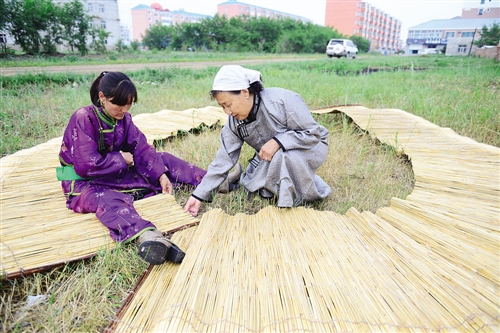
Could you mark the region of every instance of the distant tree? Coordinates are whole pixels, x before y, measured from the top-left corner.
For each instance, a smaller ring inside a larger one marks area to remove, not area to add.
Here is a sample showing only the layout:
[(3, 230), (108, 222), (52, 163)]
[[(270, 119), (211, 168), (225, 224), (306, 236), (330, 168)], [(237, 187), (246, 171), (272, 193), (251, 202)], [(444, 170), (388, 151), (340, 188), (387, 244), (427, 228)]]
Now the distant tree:
[(73, 0), (63, 4), (60, 9), (60, 18), (59, 20), (62, 27), (61, 34), (61, 38), (67, 43), (70, 48), (72, 53), (77, 49), (80, 54), (84, 55), (88, 53), (87, 38), (90, 34), (91, 29), (90, 24), (92, 17), (85, 12), (82, 2), (78, 0)]
[(137, 51), (141, 44), (138, 40), (133, 40), (130, 45), (130, 47), (133, 49), (131, 50)]
[(94, 28), (90, 30), (90, 35), (92, 39), (91, 43), (91, 47), (97, 52), (101, 54), (103, 54), (107, 52), (106, 43), (107, 38), (111, 36), (111, 33), (101, 28)]
[(476, 46), (481, 47), (485, 45), (491, 45), (495, 46), (499, 44), (500, 40), (500, 25), (497, 23), (492, 24), (489, 29), (485, 24), (482, 28), (480, 34), (481, 34), (481, 38), (475, 42), (474, 43)]
[(50, 49), (53, 42), (53, 30), (56, 26), (58, 22), (54, 3), (50, 0), (8, 0), (12, 10), (8, 29), (16, 44), (20, 46), (25, 53), (32, 54), (36, 54), (41, 53), (42, 49)]
[(193, 23), (185, 22), (177, 26), (169, 32), (170, 36), (170, 43), (174, 43), (176, 45), (174, 47), (179, 49), (183, 47), (189, 47), (194, 48), (200, 50), (203, 46), (207, 46), (209, 43), (206, 32), (204, 30), (204, 26), (199, 23)]
[(118, 53), (122, 53), (128, 50), (128, 46), (124, 44), (124, 43), (123, 39), (119, 38), (117, 42), (115, 48), (115, 49)]
[(369, 40), (357, 35), (352, 35), (350, 38), (357, 47), (359, 52), (369, 52), (370, 42)]
[(228, 42), (229, 21), (226, 15), (220, 16), (217, 14), (212, 18), (208, 18), (202, 19), (201, 23), (204, 27), (204, 30), (207, 38), (212, 49), (223, 49), (225, 44)]
[(10, 0), (0, 0), (0, 33), (2, 33), (2, 37), (0, 40), (0, 53), (4, 55), (8, 54), (8, 49), (6, 44), (5, 35), (4, 35), (7, 31), (7, 29), (11, 21), (11, 18), (13, 13), (12, 8), (12, 4)]
[(248, 29), (251, 33), (251, 41), (257, 51), (270, 52), (275, 52), (277, 42), (282, 32), (282, 28), (279, 21), (271, 18), (259, 17), (261, 18), (253, 18), (248, 21)]
[(0, 31), (4, 32), (10, 22), (13, 12), (11, 6), (12, 8), (12, 1), (10, 0), (0, 0)]
[(307, 22), (306, 26), (308, 34), (310, 41), (310, 50), (306, 53), (323, 53), (326, 51), (326, 47), (330, 39), (334, 38), (338, 38), (342, 36), (336, 29), (332, 30), (331, 28), (313, 24)]
[(172, 41), (172, 37), (175, 31), (174, 27), (165, 26), (160, 23), (153, 25), (150, 29), (146, 30), (145, 35), (141, 35), (142, 37), (142, 44), (150, 49), (155, 49), (162, 50), (167, 48)]

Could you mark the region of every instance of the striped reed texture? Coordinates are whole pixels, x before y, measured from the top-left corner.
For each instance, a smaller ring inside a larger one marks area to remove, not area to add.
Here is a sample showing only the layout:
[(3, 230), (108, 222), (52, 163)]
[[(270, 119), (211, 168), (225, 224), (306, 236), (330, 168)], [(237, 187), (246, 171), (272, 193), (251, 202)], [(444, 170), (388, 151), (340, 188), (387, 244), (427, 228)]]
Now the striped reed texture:
[(194, 233), (185, 259), (172, 278), (172, 266), (166, 265), (158, 266), (145, 278), (130, 305), (119, 312), (106, 331), (117, 332), (376, 332), (500, 332), (499, 226), (500, 222), (500, 149), (479, 143), (400, 110), (373, 110), (358, 106), (323, 109), (315, 113), (344, 112), (357, 124), (384, 143), (392, 145), (411, 159), (416, 180), (415, 189), (405, 200), (393, 199), (390, 206), (379, 209), (376, 214), (350, 209), (345, 215), (302, 208), (286, 209), (267, 207), (255, 215), (238, 214), (231, 217), (218, 209), (205, 213), (198, 227), (187, 229)]
[[(96, 219), (95, 214), (77, 214), (67, 209), (59, 181), (56, 180), (55, 169), (59, 165), (58, 156), (61, 138), (56, 138), (32, 148), (20, 151), (0, 159), (1, 192), (0, 197), (1, 216), (0, 231), (0, 274), (5, 278), (14, 278), (92, 256), (103, 246), (111, 246), (113, 242), (108, 234), (108, 230)], [(154, 140), (167, 138), (176, 135), (178, 130), (188, 131), (203, 124), (211, 126), (226, 120), (226, 116), (219, 108), (207, 107), (207, 108), (178, 111), (165, 110), (154, 114), (143, 114), (135, 116), (134, 120), (139, 128), (146, 129), (148, 141), (152, 144)], [(152, 221), (161, 231), (172, 231), (188, 225), (196, 224), (200, 221), (185, 213), (172, 196), (166, 195), (160, 195), (137, 201), (135, 206), (140, 214), (145, 218)]]

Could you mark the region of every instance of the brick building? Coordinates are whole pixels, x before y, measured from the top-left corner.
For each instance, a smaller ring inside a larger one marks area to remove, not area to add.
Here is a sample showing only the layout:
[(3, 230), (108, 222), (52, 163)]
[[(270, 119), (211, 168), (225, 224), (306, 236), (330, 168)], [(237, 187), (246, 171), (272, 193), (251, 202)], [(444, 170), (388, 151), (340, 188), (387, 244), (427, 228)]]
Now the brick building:
[(375, 51), (383, 53), (394, 53), (402, 49), (401, 30), (401, 21), (391, 16), (368, 3), (361, 0), (348, 0), (344, 1), (332, 0), (326, 0), (325, 23), (324, 25), (330, 27), (347, 36), (357, 35), (370, 40), (370, 51)]
[(192, 23), (199, 22), (203, 19), (212, 16), (187, 12), (181, 9), (172, 11), (166, 8), (164, 9), (160, 4), (155, 2), (150, 6), (142, 4), (131, 9), (132, 29), (133, 40), (142, 41), (142, 35), (144, 35), (146, 31), (154, 25), (160, 23), (167, 26), (188, 22)]
[(464, 2), (464, 6), (463, 8), (461, 17), (464, 19), (481, 18), (485, 19), (488, 18), (500, 18), (500, 2), (497, 0), (476, 0), (475, 4), (468, 1)]
[(224, 16), (224, 15), (228, 18), (244, 15), (259, 18), (259, 17), (274, 18), (278, 19), (279, 18), (284, 19), (288, 18), (299, 21), (303, 21), (304, 23), (311, 22), (312, 24), (312, 20), (306, 18), (301, 16), (294, 15), (287, 13), (267, 8), (240, 2), (236, 0), (229, 0), (217, 5), (217, 12), (219, 16)]

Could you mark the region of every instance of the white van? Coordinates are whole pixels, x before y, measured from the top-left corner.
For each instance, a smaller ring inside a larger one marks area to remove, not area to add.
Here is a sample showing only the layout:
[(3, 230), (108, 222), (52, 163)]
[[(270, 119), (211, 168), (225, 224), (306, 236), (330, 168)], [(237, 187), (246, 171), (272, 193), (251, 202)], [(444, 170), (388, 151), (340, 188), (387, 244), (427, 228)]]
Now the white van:
[(358, 52), (357, 46), (350, 40), (346, 39), (331, 39), (328, 44), (326, 48), (326, 53), (328, 57), (338, 57), (336, 58), (345, 57), (352, 57), (354, 60), (357, 56)]

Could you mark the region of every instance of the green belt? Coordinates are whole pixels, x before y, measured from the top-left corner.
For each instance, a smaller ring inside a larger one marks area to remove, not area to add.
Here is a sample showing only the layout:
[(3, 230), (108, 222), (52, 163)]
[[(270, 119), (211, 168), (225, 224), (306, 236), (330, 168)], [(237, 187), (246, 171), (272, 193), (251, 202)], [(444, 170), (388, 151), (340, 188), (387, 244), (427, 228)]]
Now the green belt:
[(80, 177), (75, 171), (73, 165), (69, 165), (65, 166), (61, 166), (56, 168), (56, 174), (57, 178), (59, 181), (68, 180), (85, 180), (85, 178)]

